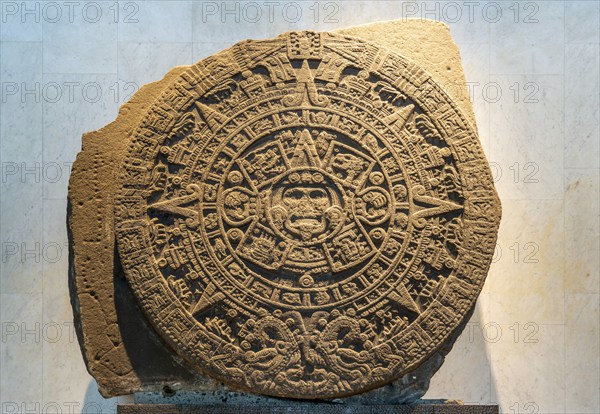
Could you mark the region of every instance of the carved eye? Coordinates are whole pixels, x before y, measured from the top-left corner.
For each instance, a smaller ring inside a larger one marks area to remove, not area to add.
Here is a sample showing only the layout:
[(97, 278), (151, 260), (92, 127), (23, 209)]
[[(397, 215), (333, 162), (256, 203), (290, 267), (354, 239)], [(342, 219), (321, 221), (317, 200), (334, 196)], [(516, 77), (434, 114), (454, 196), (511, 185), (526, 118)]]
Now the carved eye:
[(317, 189), (315, 189), (310, 192), (310, 198), (314, 199), (321, 198), (325, 198), (325, 194), (323, 190)]
[(297, 200), (301, 200), (305, 193), (299, 190), (292, 190), (288, 192), (287, 196), (292, 199)]

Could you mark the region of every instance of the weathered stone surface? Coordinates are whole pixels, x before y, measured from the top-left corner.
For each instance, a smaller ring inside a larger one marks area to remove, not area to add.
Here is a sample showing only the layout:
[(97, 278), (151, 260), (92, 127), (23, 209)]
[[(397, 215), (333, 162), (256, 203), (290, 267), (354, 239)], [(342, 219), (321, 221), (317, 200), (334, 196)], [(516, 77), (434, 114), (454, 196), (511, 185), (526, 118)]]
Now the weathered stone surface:
[[(113, 221), (114, 197), (117, 168), (128, 143), (128, 136), (138, 122), (140, 117), (164, 87), (183, 72), (184, 68), (174, 68), (161, 82), (141, 88), (131, 100), (121, 108), (117, 120), (100, 130), (84, 134), (82, 148), (74, 164), (69, 185), (68, 230), (70, 242), (70, 278), (71, 299), (75, 315), (75, 324), (87, 368), (97, 381), (101, 392), (104, 396), (128, 394), (140, 389), (144, 383), (125, 347), (122, 333), (123, 325), (119, 327), (116, 303), (122, 295), (115, 295), (119, 282), (117, 276), (119, 268), (114, 239)], [(133, 315), (129, 311), (123, 315)]]
[[(330, 398), (358, 393), (399, 378), (392, 386), (351, 398), (394, 399), (399, 402), (420, 398), (470, 314), (489, 265), (501, 210), (477, 139), (469, 103), (444, 95), (438, 83), (464, 86), (457, 53), (449, 71), (427, 62), (417, 62), (435, 74), (430, 77), (414, 63), (377, 45), (337, 35), (297, 32), (269, 41), (245, 42), (190, 68), (177, 68), (160, 82), (143, 89), (122, 109), (118, 120), (101, 131), (84, 136), (84, 151), (78, 156), (70, 185), (73, 301), (86, 363), (104, 395), (116, 395), (178, 381), (180, 389), (218, 389), (220, 385), (197, 374), (204, 371), (237, 389), (295, 398)], [(119, 259), (114, 257), (113, 208), (116, 199), (119, 251), (128, 280), (146, 316), (141, 315), (119, 275)], [(206, 165), (211, 138), (216, 145), (229, 143), (210, 166)], [(364, 38), (377, 37), (381, 26), (373, 25), (352, 29)], [(437, 33), (451, 43), (446, 27), (431, 23), (432, 33)], [(398, 38), (406, 50), (421, 39), (404, 35)], [(184, 360), (172, 358), (163, 340)], [(410, 23), (410, 32), (430, 23)], [(145, 327), (147, 318), (161, 338)], [(414, 61), (424, 58), (413, 52)]]
[(334, 31), (337, 33), (359, 37), (395, 51), (424, 69), (444, 90), (456, 103), (472, 125), (476, 125), (475, 119), (461, 63), (460, 53), (450, 34), (449, 27), (445, 24), (437, 21), (420, 19), (404, 19), (392, 21), (372, 23)]

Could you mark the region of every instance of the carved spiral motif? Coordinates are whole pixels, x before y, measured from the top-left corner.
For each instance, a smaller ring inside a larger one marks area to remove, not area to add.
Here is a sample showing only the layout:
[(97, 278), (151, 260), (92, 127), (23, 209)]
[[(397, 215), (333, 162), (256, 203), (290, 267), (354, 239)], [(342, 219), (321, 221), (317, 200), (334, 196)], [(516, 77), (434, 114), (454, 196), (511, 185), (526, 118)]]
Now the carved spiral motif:
[(494, 249), (499, 219), (499, 202), (476, 134), (454, 103), (424, 71), (398, 55), (356, 39), (327, 33), (291, 32), (272, 40), (244, 42), (192, 66), (155, 101), (135, 131), (121, 176), (115, 211), (119, 254), (128, 280), (145, 314), (162, 337), (191, 366), (240, 389), (277, 396), (328, 398), (355, 394), (387, 383), (417, 367), (440, 347), (473, 306), (484, 281)]

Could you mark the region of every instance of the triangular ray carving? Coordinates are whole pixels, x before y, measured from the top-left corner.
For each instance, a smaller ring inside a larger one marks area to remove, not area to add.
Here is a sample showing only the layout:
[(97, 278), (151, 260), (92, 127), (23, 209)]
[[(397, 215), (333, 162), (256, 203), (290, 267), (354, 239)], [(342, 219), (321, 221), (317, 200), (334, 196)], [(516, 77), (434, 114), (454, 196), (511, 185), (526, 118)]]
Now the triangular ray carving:
[(306, 128), (300, 134), (299, 138), (290, 163), (292, 167), (320, 167), (321, 165), (320, 159), (317, 152), (315, 144), (310, 133)]
[(226, 122), (228, 118), (223, 114), (217, 111), (212, 109), (208, 106), (200, 102), (195, 102), (196, 106), (200, 115), (207, 124), (212, 131), (214, 132), (219, 128)]
[(225, 296), (221, 291), (217, 291), (216, 287), (213, 283), (209, 283), (205, 290), (203, 291), (201, 296), (196, 304), (192, 307), (191, 311), (192, 315), (196, 316), (198, 314), (203, 312), (208, 309), (216, 303), (224, 298)]
[(410, 218), (417, 227), (421, 227), (425, 225), (425, 218), (441, 215), (450, 212), (463, 209), (463, 206), (447, 200), (444, 200), (425, 195), (425, 187), (418, 185), (413, 188), (413, 202), (411, 208), (411, 213)]
[(415, 106), (412, 104), (410, 104), (405, 107), (401, 108), (400, 110), (396, 111), (384, 118), (384, 120), (388, 125), (396, 127), (398, 130), (402, 129), (414, 111)]
[(199, 209), (195, 207), (191, 209), (188, 205), (192, 203), (197, 203), (200, 199), (200, 192), (198, 186), (194, 185), (190, 185), (187, 189), (189, 194), (184, 196), (159, 202), (152, 204), (147, 207), (150, 209), (157, 210), (180, 216), (194, 219), (195, 222), (199, 217)]
[(388, 298), (394, 301), (403, 307), (419, 315), (421, 312), (418, 306), (414, 301), (404, 284), (400, 283), (394, 290), (389, 293)]

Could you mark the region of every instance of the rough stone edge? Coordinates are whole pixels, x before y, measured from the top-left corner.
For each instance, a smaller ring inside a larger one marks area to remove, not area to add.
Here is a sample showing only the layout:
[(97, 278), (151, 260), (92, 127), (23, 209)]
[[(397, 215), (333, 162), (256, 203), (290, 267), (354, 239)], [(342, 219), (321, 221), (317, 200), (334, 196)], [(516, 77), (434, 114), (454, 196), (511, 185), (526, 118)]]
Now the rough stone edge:
[[(105, 397), (117, 396), (139, 391), (148, 391), (159, 384), (143, 383), (133, 370), (119, 334), (112, 294), (112, 283), (116, 266), (112, 208), (116, 170), (128, 145), (132, 129), (144, 115), (145, 111), (172, 81), (190, 66), (180, 66), (172, 69), (159, 81), (145, 85), (125, 104), (121, 107), (116, 120), (99, 130), (84, 134), (82, 150), (75, 161), (69, 185), (67, 228), (69, 237), (69, 283), (77, 335), (88, 372), (97, 380), (100, 393)], [(428, 72), (436, 82), (444, 87), (451, 85), (458, 87), (446, 90), (449, 96), (456, 101), (475, 129), (475, 121), (472, 106), (469, 100), (458, 48), (450, 35), (449, 27), (444, 23), (422, 19), (403, 19), (368, 24), (330, 31), (340, 34), (353, 36), (391, 50), (411, 60)], [(419, 399), (427, 391), (431, 377), (440, 367), (474, 311), (474, 306), (445, 344), (418, 368), (386, 386), (354, 396), (334, 400), (340, 402), (358, 403), (365, 400), (382, 400), (403, 403)], [(99, 221), (96, 228), (101, 240), (93, 241), (107, 252), (99, 263), (104, 269), (90, 275), (108, 275), (103, 279), (85, 280), (88, 275), (82, 263), (77, 263), (74, 257), (96, 252), (98, 248), (85, 246), (86, 235), (72, 229), (72, 221), (82, 222), (85, 217), (97, 217)], [(445, 63), (454, 65), (461, 79), (454, 79), (427, 56), (435, 49), (453, 57)], [(91, 198), (76, 183), (92, 183), (96, 175), (109, 178), (102, 192), (97, 188)], [(91, 355), (94, 350), (105, 347), (87, 346), (96, 340), (111, 341), (113, 346), (105, 345), (109, 351), (101, 355)], [(117, 363), (130, 368), (120, 374), (111, 370), (101, 363), (105, 357), (108, 365)], [(426, 35), (422, 37), (411, 35), (407, 27), (417, 28)], [(420, 46), (414, 49), (398, 47), (399, 41), (403, 44), (412, 42)], [(92, 298), (91, 291), (104, 298), (100, 299), (101, 306)], [(91, 162), (96, 164), (94, 169), (79, 168)], [(208, 384), (209, 390), (219, 387), (217, 382)], [(424, 51), (424, 55), (420, 56), (413, 50)], [(102, 326), (94, 325), (94, 320), (98, 320)], [(103, 198), (99, 200), (94, 195), (102, 194)], [(389, 25), (398, 27), (390, 32)]]
[[(175, 67), (161, 80), (144, 86), (121, 108), (115, 121), (96, 131), (85, 133), (82, 138), (82, 148), (74, 162), (70, 179), (67, 204), (67, 228), (69, 243), (69, 287), (76, 331), (82, 353), (88, 372), (97, 380), (100, 393), (105, 397), (128, 394), (138, 390), (143, 385), (131, 366), (119, 332), (113, 294), (113, 280), (116, 268), (113, 220), (113, 205), (117, 168), (129, 142), (130, 131), (143, 115), (145, 107), (150, 105), (163, 89), (181, 74), (188, 67)], [(123, 365), (119, 374), (106, 365), (116, 366), (115, 362)], [(72, 226), (73, 221), (79, 223), (77, 228)], [(93, 354), (103, 350), (109, 350), (102, 354)], [(98, 342), (106, 344), (99, 347)]]
[[(451, 35), (449, 26), (442, 22), (433, 20), (413, 18), (370, 23), (330, 31), (338, 34), (354, 36), (391, 50), (414, 62), (430, 74), (435, 81), (444, 88), (445, 92), (456, 102), (468, 119), (472, 127), (476, 131), (476, 121), (467, 86), (459, 49)], [(398, 48), (398, 44), (410, 44), (415, 47)], [(440, 55), (444, 55), (435, 60)]]

